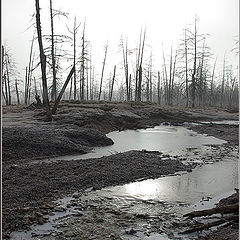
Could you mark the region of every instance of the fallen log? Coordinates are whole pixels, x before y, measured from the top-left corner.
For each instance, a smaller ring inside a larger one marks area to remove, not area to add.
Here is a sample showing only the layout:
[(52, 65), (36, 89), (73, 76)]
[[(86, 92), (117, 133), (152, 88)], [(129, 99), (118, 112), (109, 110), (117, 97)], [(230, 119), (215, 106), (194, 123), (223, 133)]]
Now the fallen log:
[(238, 215), (234, 215), (232, 216), (228, 216), (219, 220), (209, 223), (205, 224), (200, 225), (202, 226), (197, 226), (193, 228), (185, 230), (185, 231), (179, 233), (182, 234), (187, 234), (192, 233), (198, 231), (200, 231), (211, 228), (212, 227), (217, 226), (224, 223), (226, 223), (228, 224), (224, 226), (226, 226), (230, 225), (234, 222), (237, 222), (239, 220), (239, 216)]
[(215, 214), (220, 213), (221, 215), (229, 213), (238, 213), (239, 209), (239, 204), (230, 204), (232, 205), (220, 206), (211, 209), (196, 211), (191, 212), (184, 215), (184, 217), (187, 217), (191, 219), (195, 217), (207, 216)]

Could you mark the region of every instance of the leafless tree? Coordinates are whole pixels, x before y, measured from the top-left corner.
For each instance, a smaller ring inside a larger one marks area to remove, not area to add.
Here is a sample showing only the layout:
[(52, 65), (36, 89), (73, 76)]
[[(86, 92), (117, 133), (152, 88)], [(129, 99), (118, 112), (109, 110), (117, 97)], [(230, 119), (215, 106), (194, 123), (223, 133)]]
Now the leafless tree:
[(104, 70), (106, 62), (106, 58), (107, 54), (108, 44), (106, 44), (105, 48), (104, 46), (105, 50), (103, 63), (101, 76), (100, 83), (99, 93), (98, 97), (98, 101), (100, 101), (101, 97), (102, 89), (103, 80)]
[(35, 0), (36, 10), (36, 16), (37, 30), (39, 47), (40, 55), (41, 69), (42, 77), (43, 95), (43, 102), (46, 107), (47, 114), (47, 118), (52, 119), (52, 114), (50, 108), (49, 100), (48, 95), (48, 91), (46, 73), (46, 57), (44, 53), (42, 39), (41, 24), (40, 17), (40, 13), (39, 0)]
[(112, 101), (113, 89), (115, 80), (116, 72), (116, 66), (115, 64), (114, 69), (113, 76), (111, 81), (110, 82), (110, 86), (109, 97), (109, 101)]

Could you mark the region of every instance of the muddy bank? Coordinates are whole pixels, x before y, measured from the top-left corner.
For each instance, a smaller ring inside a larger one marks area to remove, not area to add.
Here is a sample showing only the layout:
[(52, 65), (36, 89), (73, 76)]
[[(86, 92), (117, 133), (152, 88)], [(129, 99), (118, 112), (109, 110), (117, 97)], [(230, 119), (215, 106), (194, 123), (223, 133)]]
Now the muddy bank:
[(94, 147), (104, 146), (113, 144), (113, 141), (102, 133), (95, 129), (91, 129), (81, 128), (75, 125), (63, 125), (59, 126), (53, 125), (39, 125), (33, 126), (19, 126), (3, 127), (2, 133), (3, 161), (15, 160), (19, 160), (29, 158), (31, 159), (36, 158), (42, 158), (46, 157), (63, 155), (72, 154), (83, 154), (88, 152)]
[(24, 165), (20, 163), (11, 165), (3, 164), (3, 171), (3, 233), (6, 238), (11, 231), (19, 229), (27, 229), (32, 223), (36, 222), (40, 223), (45, 221), (43, 215), (53, 208), (45, 205), (60, 196), (64, 196), (75, 191), (82, 190), (91, 187), (95, 189), (99, 189), (103, 187), (117, 185), (135, 181), (138, 179), (149, 178), (156, 178), (165, 175), (189, 169), (188, 167), (177, 160), (161, 160), (161, 156), (159, 152), (152, 152), (130, 151), (130, 152), (113, 155), (108, 157), (104, 157), (97, 159), (89, 159), (85, 161), (80, 160), (76, 161), (62, 161), (55, 163), (32, 164)]
[(213, 124), (209, 123), (211, 124), (204, 124), (196, 126), (193, 126), (190, 128), (199, 133), (204, 134), (210, 135), (216, 137), (220, 139), (225, 140), (228, 142), (227, 145), (238, 146), (239, 144), (239, 126), (237, 125), (231, 125), (217, 124)]

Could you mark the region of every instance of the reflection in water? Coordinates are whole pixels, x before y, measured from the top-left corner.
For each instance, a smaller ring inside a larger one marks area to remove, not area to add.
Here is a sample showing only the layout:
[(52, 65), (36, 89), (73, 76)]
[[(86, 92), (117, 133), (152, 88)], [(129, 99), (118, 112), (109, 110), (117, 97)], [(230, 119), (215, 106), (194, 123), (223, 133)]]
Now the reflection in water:
[(188, 148), (199, 148), (204, 145), (211, 144), (221, 144), (226, 143), (226, 141), (210, 136), (199, 134), (191, 130), (178, 126), (157, 126), (157, 127), (139, 130), (129, 130), (120, 132), (116, 131), (106, 135), (113, 140), (114, 144), (110, 146), (102, 147), (98, 147), (94, 149), (94, 152), (82, 155), (72, 156), (58, 157), (51, 160), (65, 160), (80, 159), (97, 158), (121, 152), (125, 152), (131, 150), (140, 150), (144, 149), (156, 151), (160, 151), (164, 153), (172, 154), (173, 155), (177, 154), (181, 154)]
[(170, 202), (182, 202), (191, 204), (203, 198), (215, 196), (222, 193), (231, 191), (238, 186), (237, 156), (235, 156), (235, 160), (232, 156), (230, 157), (225, 157), (224, 161), (213, 163), (215, 164), (208, 164), (201, 166), (197, 166), (192, 172), (181, 175), (164, 177), (156, 179), (151, 179), (139, 182), (132, 183), (121, 186), (106, 188), (99, 192), (103, 196), (110, 195), (117, 196), (122, 198), (127, 197), (133, 197), (134, 199), (159, 201)]
[(208, 122), (210, 121), (204, 121), (200, 123), (209, 123), (207, 124), (211, 123), (218, 124), (233, 125), (239, 125), (239, 121), (231, 120), (224, 120), (220, 121), (214, 121)]

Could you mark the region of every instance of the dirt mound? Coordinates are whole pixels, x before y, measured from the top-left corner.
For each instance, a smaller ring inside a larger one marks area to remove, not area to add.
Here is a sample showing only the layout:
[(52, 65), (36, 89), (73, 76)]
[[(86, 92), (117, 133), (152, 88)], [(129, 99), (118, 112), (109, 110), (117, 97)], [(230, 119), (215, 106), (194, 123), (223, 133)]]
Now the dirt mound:
[(88, 129), (79, 127), (75, 125), (63, 125), (59, 126), (49, 125), (36, 125), (31, 127), (22, 127), (24, 126), (16, 127), (3, 127), (2, 132), (3, 161), (30, 158), (40, 158), (63, 155), (74, 154), (78, 153), (81, 154), (89, 152), (93, 147), (110, 145), (113, 144), (113, 141), (102, 133), (97, 130), (93, 129)]

